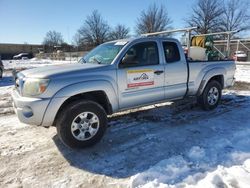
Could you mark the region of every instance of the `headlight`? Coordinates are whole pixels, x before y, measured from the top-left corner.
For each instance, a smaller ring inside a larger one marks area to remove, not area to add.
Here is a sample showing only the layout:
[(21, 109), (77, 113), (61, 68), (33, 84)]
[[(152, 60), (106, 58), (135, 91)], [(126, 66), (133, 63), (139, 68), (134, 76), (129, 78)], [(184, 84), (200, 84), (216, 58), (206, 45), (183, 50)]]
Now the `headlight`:
[(41, 94), (46, 90), (49, 83), (49, 79), (42, 79), (32, 78), (28, 78), (26, 79), (25, 79), (22, 92), (23, 92), (23, 95), (34, 96), (40, 95)]

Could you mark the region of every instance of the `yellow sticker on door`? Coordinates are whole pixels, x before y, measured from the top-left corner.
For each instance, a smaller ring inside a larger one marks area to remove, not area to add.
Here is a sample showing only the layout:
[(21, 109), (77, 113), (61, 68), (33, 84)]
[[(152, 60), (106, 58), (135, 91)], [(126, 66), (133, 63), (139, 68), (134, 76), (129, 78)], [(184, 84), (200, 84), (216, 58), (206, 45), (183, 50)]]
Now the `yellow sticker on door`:
[(151, 69), (144, 69), (142, 70), (131, 70), (127, 71), (127, 86), (128, 88), (132, 88), (142, 86), (147, 86), (154, 85), (154, 71)]

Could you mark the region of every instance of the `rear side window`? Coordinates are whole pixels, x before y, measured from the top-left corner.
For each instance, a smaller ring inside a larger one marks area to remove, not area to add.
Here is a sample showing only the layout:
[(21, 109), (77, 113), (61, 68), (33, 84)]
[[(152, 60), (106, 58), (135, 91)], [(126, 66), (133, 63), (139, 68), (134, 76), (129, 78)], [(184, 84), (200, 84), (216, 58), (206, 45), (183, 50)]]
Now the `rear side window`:
[(163, 42), (164, 53), (165, 55), (165, 59), (167, 63), (171, 63), (180, 61), (180, 56), (179, 49), (176, 43), (174, 42)]
[(136, 44), (129, 49), (126, 53), (121, 62), (119, 66), (122, 67), (133, 67), (140, 66), (155, 65), (159, 64), (159, 59), (157, 43), (155, 42), (144, 42)]

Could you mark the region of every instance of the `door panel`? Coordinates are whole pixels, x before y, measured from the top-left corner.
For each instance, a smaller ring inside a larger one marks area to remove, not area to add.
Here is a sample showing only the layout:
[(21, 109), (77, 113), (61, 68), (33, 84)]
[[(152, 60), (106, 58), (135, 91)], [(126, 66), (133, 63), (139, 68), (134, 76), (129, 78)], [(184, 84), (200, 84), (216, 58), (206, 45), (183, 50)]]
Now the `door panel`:
[(187, 68), (186, 61), (181, 59), (181, 54), (180, 56), (179, 48), (176, 42), (172, 42), (166, 41), (167, 42), (163, 42), (163, 49), (165, 57), (166, 64), (165, 67), (165, 98), (168, 99), (174, 99), (181, 98), (185, 95), (186, 91), (187, 73)]
[[(119, 99), (120, 108), (125, 108), (147, 104), (151, 103), (155, 101), (159, 101), (164, 99), (164, 65), (157, 65), (155, 66), (151, 66), (139, 67), (123, 69), (119, 69), (117, 74), (118, 76)], [(154, 71), (162, 71), (162, 74), (155, 74)]]
[(187, 73), (187, 68), (185, 64), (183, 62), (179, 61), (180, 62), (176, 62), (173, 64), (167, 64), (165, 67), (165, 81), (166, 79), (165, 86), (165, 93), (166, 99), (170, 99), (181, 98), (185, 95), (186, 91)]
[(132, 46), (128, 50), (122, 59), (119, 65), (117, 72), (118, 87), (119, 97), (119, 105), (120, 109), (139, 106), (157, 101), (164, 100), (164, 65), (161, 65), (159, 60), (158, 45), (156, 42), (142, 42), (136, 44)]

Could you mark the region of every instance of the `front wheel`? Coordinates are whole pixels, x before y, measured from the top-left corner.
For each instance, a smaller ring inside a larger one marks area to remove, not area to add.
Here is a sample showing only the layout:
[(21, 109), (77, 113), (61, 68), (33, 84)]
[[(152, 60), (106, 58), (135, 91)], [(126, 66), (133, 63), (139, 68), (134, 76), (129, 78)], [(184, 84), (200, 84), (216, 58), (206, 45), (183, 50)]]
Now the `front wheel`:
[(214, 80), (211, 80), (206, 86), (201, 96), (198, 97), (198, 102), (204, 110), (211, 110), (215, 109), (218, 105), (221, 99), (222, 87), (220, 83)]
[(84, 148), (96, 144), (103, 136), (107, 126), (107, 116), (104, 109), (97, 103), (92, 101), (82, 100), (84, 101), (77, 101), (70, 104), (65, 107), (60, 113), (57, 121), (56, 122), (57, 132), (59, 137), (64, 144), (72, 148)]

